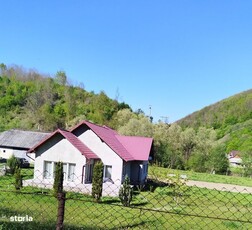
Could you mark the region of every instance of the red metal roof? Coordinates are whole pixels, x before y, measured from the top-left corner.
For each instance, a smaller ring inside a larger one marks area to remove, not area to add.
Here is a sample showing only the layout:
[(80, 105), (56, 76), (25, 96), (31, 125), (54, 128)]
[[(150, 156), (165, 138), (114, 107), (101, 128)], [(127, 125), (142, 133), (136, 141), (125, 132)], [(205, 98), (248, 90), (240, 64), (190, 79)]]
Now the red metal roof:
[(56, 131), (52, 133), (52, 134), (35, 146), (28, 151), (28, 153), (34, 152), (34, 151), (42, 145), (48, 140), (50, 139), (57, 134), (60, 134), (65, 138), (76, 148), (88, 159), (99, 159), (99, 157), (91, 150), (82, 142), (73, 134), (71, 132), (65, 131), (58, 129)]
[(147, 161), (148, 161), (151, 148), (153, 140), (152, 138), (145, 137), (129, 136), (125, 136), (117, 135), (116, 137), (128, 151), (134, 158), (134, 160)]
[(72, 132), (78, 128), (83, 125), (86, 125), (103, 141), (115, 152), (124, 160), (126, 161), (141, 160), (148, 160), (151, 147), (153, 140), (152, 138), (141, 137), (137, 137), (133, 136), (132, 137), (119, 135), (116, 131), (108, 127), (104, 126), (100, 126), (87, 121), (83, 121), (77, 125), (70, 131)]

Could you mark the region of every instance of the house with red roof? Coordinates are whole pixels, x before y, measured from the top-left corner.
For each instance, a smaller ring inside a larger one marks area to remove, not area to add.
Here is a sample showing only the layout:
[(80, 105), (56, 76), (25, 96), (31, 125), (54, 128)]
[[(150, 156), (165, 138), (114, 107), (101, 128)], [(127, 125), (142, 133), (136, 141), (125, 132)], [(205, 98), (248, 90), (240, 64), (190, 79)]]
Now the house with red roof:
[(241, 167), (242, 165), (242, 161), (241, 154), (240, 152), (236, 150), (232, 150), (228, 155), (228, 161), (229, 159), (230, 166), (235, 167)]
[(91, 192), (92, 183), (93, 167), (96, 161), (101, 160), (104, 166), (103, 179), (103, 195), (111, 195), (111, 193), (117, 194), (120, 187), (126, 175), (130, 178), (131, 184), (137, 185), (145, 183), (148, 171), (148, 163), (152, 147), (153, 139), (148, 137), (126, 136), (120, 135), (114, 130), (106, 126), (100, 126), (88, 121), (83, 121), (69, 131), (62, 130), (58, 129), (28, 151), (26, 155), (35, 154), (34, 173), (34, 179), (29, 181), (25, 181), (24, 184), (42, 186), (50, 188), (53, 184), (55, 167), (57, 162), (63, 162), (64, 182), (64, 189), (71, 190), (87, 193)]

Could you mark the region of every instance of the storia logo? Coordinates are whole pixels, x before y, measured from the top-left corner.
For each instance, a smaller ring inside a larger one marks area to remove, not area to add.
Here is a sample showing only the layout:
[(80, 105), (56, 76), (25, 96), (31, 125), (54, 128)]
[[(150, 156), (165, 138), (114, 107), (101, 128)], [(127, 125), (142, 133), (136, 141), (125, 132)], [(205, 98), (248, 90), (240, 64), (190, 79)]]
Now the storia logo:
[(30, 216), (27, 215), (23, 216), (11, 216), (10, 219), (11, 222), (32, 222), (33, 220), (34, 219)]

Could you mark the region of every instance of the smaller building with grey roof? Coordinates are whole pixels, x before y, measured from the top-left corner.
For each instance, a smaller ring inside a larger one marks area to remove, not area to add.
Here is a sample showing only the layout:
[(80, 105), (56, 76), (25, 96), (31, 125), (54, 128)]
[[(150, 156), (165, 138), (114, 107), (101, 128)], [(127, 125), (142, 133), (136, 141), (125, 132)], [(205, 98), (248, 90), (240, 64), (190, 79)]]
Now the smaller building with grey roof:
[(37, 132), (33, 131), (28, 131), (13, 129), (0, 133), (0, 159), (7, 159), (11, 157), (13, 155), (17, 157), (24, 158), (31, 162), (33, 158), (29, 158), (26, 154), (27, 151), (31, 148), (39, 143), (50, 135), (50, 133)]

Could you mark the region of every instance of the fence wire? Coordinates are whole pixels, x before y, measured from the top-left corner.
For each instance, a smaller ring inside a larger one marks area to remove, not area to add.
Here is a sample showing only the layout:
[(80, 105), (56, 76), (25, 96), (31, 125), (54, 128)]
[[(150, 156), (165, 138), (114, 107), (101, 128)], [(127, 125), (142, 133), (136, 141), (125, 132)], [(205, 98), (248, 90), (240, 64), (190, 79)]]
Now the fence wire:
[[(134, 186), (132, 200), (129, 206), (123, 206), (118, 196), (119, 191), (121, 186), (115, 182), (108, 181), (103, 183), (103, 195), (100, 201), (97, 203), (91, 195), (92, 189), (92, 184), (75, 184), (74, 181), (64, 181), (64, 191), (66, 192), (63, 225), (64, 229), (252, 229), (252, 195), (246, 190), (237, 192), (235, 188), (228, 191), (224, 188), (225, 191), (213, 189), (201, 188), (194, 186), (188, 186), (180, 180), (176, 180), (163, 182), (159, 181), (155, 178), (149, 178), (145, 186)], [(21, 169), (23, 187), (19, 189), (15, 189), (15, 176), (8, 174), (0, 176), (0, 229), (56, 229), (58, 216), (59, 200), (53, 195), (53, 181), (43, 179), (43, 172), (35, 179), (33, 169)], [(35, 175), (39, 175), (38, 171)]]

